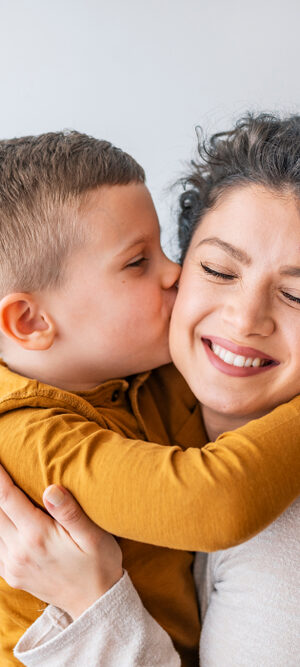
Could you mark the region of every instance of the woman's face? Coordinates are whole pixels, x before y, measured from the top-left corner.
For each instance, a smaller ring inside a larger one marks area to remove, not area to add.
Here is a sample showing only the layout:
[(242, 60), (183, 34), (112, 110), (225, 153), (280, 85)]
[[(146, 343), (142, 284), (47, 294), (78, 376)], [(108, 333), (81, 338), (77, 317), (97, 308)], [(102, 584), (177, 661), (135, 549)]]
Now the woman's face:
[(194, 235), (184, 263), (171, 323), (170, 347), (173, 360), (202, 404), (224, 415), (257, 417), (300, 392), (300, 205), (291, 194), (281, 195), (256, 184), (233, 189), (224, 194), (215, 207), (205, 215)]

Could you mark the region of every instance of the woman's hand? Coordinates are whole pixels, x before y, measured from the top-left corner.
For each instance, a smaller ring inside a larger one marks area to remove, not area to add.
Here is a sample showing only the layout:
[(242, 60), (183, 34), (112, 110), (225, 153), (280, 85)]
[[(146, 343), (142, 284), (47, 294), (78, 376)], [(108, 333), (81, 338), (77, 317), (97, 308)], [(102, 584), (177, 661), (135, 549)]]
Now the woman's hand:
[(0, 574), (10, 586), (24, 590), (47, 602), (55, 605), (66, 611), (74, 619), (114, 585), (122, 576), (122, 553), (115, 539), (92, 522), (85, 514), (71, 494), (62, 487), (55, 485), (49, 486), (44, 492), (43, 501), (46, 508), (54, 519), (33, 505), (20, 489), (14, 485), (10, 477), (0, 464)]

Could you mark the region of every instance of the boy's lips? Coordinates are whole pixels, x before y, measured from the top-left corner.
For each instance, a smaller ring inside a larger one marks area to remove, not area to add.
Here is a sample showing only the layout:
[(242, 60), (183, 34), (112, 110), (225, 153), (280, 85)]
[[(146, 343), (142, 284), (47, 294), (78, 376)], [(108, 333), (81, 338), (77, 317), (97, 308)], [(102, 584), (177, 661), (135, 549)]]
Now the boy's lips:
[(219, 337), (212, 336), (201, 338), (206, 353), (212, 365), (225, 374), (238, 377), (246, 377), (260, 373), (279, 365), (278, 361), (263, 352), (254, 348), (238, 345), (232, 342)]

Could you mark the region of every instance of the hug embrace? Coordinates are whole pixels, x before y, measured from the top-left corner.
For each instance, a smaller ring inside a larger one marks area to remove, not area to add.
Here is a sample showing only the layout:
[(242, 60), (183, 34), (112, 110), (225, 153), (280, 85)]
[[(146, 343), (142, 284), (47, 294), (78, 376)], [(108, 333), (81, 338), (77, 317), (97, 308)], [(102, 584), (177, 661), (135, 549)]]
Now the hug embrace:
[[(1, 470), (0, 529), (0, 664), (38, 665), (169, 666), (234, 667), (297, 667), (300, 653), (299, 509), (300, 469), (300, 116), (247, 115), (231, 130), (199, 143), (198, 156), (181, 182), (178, 230), (182, 269), (164, 255), (160, 245), (159, 225), (141, 166), (119, 148), (76, 132), (47, 134), (0, 142), (0, 350), (0, 462), (35, 505), (41, 506), (46, 485), (63, 485), (75, 496), (88, 518), (63, 488), (51, 486), (44, 504), (62, 526), (34, 507)], [(69, 506), (69, 521), (58, 513), (65, 503)]]

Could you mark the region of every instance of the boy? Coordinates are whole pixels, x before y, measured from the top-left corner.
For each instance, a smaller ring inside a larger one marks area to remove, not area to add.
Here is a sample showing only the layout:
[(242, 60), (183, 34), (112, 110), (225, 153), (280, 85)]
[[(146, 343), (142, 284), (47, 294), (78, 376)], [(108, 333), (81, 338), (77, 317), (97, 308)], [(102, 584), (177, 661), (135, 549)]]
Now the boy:
[[(173, 367), (168, 365), (149, 375), (148, 370), (169, 363), (168, 328), (180, 268), (165, 257), (160, 247), (158, 221), (144, 181), (144, 172), (132, 158), (110, 144), (74, 132), (49, 134), (0, 143), (1, 284), (0, 304), (1, 352), (6, 364), (1, 365), (0, 416), (1, 462), (27, 494), (39, 504), (46, 485), (57, 482), (69, 487), (92, 519), (107, 530), (128, 538), (120, 541), (126, 566), (149, 612), (167, 629), (180, 653), (183, 666), (196, 663), (200, 623), (191, 572), (192, 555), (182, 549), (211, 550), (233, 545), (253, 534), (276, 516), (300, 491), (293, 461), (298, 445), (280, 424), (280, 407), (278, 420), (260, 427), (262, 442), (259, 450), (244, 426), (242, 454), (237, 433), (226, 435), (218, 447), (209, 472), (198, 448), (207, 442), (197, 401)], [(16, 664), (11, 649), (41, 610), (41, 603), (23, 592), (13, 591), (1, 581), (0, 631), (1, 635), (0, 665)], [(262, 457), (271, 448), (276, 457), (275, 428), (279, 452), (284, 442), (286, 467), (290, 475), (288, 488), (275, 494), (282, 472), (270, 470), (268, 456)], [(256, 496), (244, 480), (258, 477)], [(297, 423), (299, 411), (296, 398), (290, 417)], [(136, 472), (135, 494), (131, 494), (132, 467)], [(180, 460), (180, 474), (176, 474), (172, 459)], [(192, 447), (185, 455), (179, 447)], [(150, 544), (134, 543), (132, 539), (143, 540)], [(172, 449), (154, 444), (175, 445)], [(236, 471), (236, 454), (241, 462)], [(139, 489), (140, 503), (134, 503)]]

